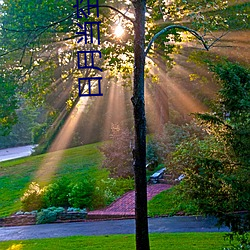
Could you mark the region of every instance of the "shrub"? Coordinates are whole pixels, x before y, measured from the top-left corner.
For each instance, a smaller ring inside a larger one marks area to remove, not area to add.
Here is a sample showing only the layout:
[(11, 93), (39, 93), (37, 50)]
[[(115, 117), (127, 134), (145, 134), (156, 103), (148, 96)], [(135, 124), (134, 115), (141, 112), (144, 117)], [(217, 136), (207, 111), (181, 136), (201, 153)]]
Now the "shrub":
[(92, 200), (92, 196), (94, 192), (94, 187), (93, 182), (86, 179), (73, 185), (71, 191), (70, 191), (68, 200), (70, 205), (74, 207), (80, 208), (91, 207)]
[(223, 149), (223, 145), (213, 137), (210, 136), (202, 140), (195, 138), (184, 143), (179, 146), (177, 151), (172, 154), (172, 158), (169, 162), (168, 169), (172, 172), (174, 177), (176, 177), (182, 173), (185, 177), (182, 182), (182, 184), (179, 188), (180, 193), (185, 193), (185, 197), (194, 201), (202, 212), (207, 214), (214, 215), (221, 213), (230, 213), (230, 211), (245, 210), (245, 206), (239, 198), (240, 196), (239, 190), (234, 190), (233, 188), (238, 182), (233, 169), (227, 165), (228, 155), (224, 154)]
[(32, 182), (29, 186), (28, 190), (27, 190), (21, 198), (22, 205), (22, 209), (25, 211), (29, 211), (38, 210), (42, 208), (43, 206), (43, 199), (44, 189), (40, 187), (38, 183), (34, 182)]
[(45, 207), (49, 207), (53, 206), (60, 207), (68, 207), (69, 205), (69, 200), (68, 202), (69, 195), (71, 188), (70, 182), (69, 180), (65, 178), (62, 178), (49, 185), (45, 188), (44, 199), (44, 201)]
[(156, 170), (155, 169), (158, 165), (159, 161), (159, 157), (157, 153), (157, 142), (151, 139), (147, 144), (146, 152), (147, 166), (147, 170), (152, 171)]
[(134, 182), (133, 178), (118, 178), (120, 179), (116, 179), (116, 185), (113, 186), (113, 193), (118, 197), (131, 190), (134, 190)]
[(64, 208), (60, 207), (50, 207), (46, 209), (43, 209), (39, 212), (37, 213), (36, 224), (43, 224), (55, 222), (57, 218), (58, 214), (64, 212)]
[(96, 182), (96, 184), (93, 196), (93, 204), (95, 208), (100, 208), (106, 206), (110, 204), (122, 195), (127, 192), (134, 189), (134, 180), (131, 178), (120, 178), (116, 179), (112, 178), (105, 178), (107, 179), (102, 179)]
[(113, 178), (105, 178), (107, 179), (102, 179), (96, 182), (96, 183), (93, 195), (93, 204), (95, 209), (103, 207), (110, 204), (111, 203), (116, 199), (116, 197), (113, 193), (112, 191), (114, 186), (116, 185), (116, 180)]
[(48, 127), (48, 124), (47, 123), (43, 123), (41, 124), (37, 124), (32, 130), (32, 134), (33, 138), (32, 139), (34, 144), (38, 144), (40, 141), (42, 137), (45, 134)]
[[(227, 235), (226, 233), (225, 239), (228, 239), (229, 241), (231, 246), (229, 247), (223, 248), (223, 250), (250, 250), (250, 241), (247, 233), (242, 234), (236, 233), (228, 233)], [(237, 243), (236, 244), (232, 241), (235, 241), (236, 239)]]
[(87, 211), (84, 207), (83, 209), (78, 208), (71, 207), (67, 208), (67, 210), (68, 214), (70, 212), (76, 212), (83, 213), (87, 213)]

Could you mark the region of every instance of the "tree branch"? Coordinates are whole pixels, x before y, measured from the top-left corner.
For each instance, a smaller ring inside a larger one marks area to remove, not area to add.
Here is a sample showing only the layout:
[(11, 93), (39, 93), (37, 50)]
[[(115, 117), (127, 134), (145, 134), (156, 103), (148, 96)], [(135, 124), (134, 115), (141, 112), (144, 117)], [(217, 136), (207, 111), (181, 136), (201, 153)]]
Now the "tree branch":
[(231, 31), (228, 31), (224, 33), (220, 36), (216, 38), (217, 37), (213, 37), (216, 39), (209, 45), (209, 48), (213, 46), (213, 45), (223, 37)]
[[(13, 49), (9, 51), (6, 51), (1, 54), (0, 53), (0, 57), (4, 56), (8, 54), (19, 50), (23, 50), (25, 48), (43, 33), (50, 28), (63, 22), (72, 17), (73, 17), (76, 12), (74, 12), (72, 13), (66, 17), (59, 20), (48, 25), (40, 26), (38, 26), (33, 29), (22, 30), (18, 30), (6, 28), (3, 25), (2, 29), (7, 31), (16, 32), (36, 32), (41, 31), (37, 34), (39, 35), (34, 36), (30, 41), (17, 48)], [(99, 7), (112, 9), (114, 11), (121, 15), (126, 19), (133, 23), (135, 21), (127, 16), (126, 15), (127, 11), (124, 13), (112, 6), (108, 5), (99, 5)], [(87, 6), (83, 6), (83, 8), (87, 8)], [(93, 8), (95, 7), (90, 7)]]
[(187, 31), (197, 38), (198, 40), (202, 42), (203, 45), (207, 51), (210, 49), (211, 45), (209, 47), (206, 43), (206, 42), (202, 36), (196, 31), (185, 26), (179, 25), (171, 25), (164, 28), (159, 32), (153, 36), (153, 37), (150, 41), (145, 51), (145, 55), (146, 57), (152, 45), (158, 37), (172, 29), (181, 29), (185, 31)]
[(47, 29), (63, 22), (67, 20), (72, 17), (73, 17), (74, 13), (74, 12), (72, 13), (66, 17), (63, 18), (55, 22), (50, 23), (52, 24), (45, 25), (41, 25), (37, 26), (33, 29), (28, 29), (18, 30), (6, 28), (3, 25), (2, 28), (4, 30), (14, 32), (36, 32), (42, 29)]
[(115, 11), (121, 15), (126, 19), (133, 23), (134, 23), (134, 20), (131, 18), (127, 16), (126, 17), (127, 10), (125, 14), (119, 10), (112, 6), (108, 5), (99, 5), (99, 7), (107, 8), (111, 9)]
[(9, 51), (3, 52), (5, 53), (0, 54), (0, 57), (4, 56), (8, 54), (19, 50), (23, 50), (24, 48), (26, 49), (28, 45), (32, 43), (33, 42), (48, 29), (49, 29), (50, 26), (49, 26), (45, 28), (36, 35), (29, 41), (25, 40), (28, 41), (21, 46), (17, 48), (13, 49)]

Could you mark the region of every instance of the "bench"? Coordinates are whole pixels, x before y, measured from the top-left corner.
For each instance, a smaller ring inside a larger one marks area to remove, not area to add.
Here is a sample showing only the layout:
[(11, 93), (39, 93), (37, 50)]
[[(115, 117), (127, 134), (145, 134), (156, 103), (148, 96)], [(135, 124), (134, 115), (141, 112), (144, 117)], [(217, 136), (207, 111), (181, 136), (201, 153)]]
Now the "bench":
[(186, 175), (182, 174), (177, 178), (176, 177), (175, 181), (179, 181), (179, 182), (186, 177), (184, 176)]
[(150, 176), (150, 182), (154, 184), (158, 183), (161, 178), (162, 180), (165, 170), (165, 168), (163, 168), (159, 170)]

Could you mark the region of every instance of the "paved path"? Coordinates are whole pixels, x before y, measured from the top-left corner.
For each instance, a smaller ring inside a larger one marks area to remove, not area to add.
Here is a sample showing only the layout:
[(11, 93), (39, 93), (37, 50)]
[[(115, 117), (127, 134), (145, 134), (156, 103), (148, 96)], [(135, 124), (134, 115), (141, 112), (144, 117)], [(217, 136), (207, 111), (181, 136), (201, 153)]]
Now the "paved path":
[[(106, 208), (101, 210), (92, 211), (88, 213), (88, 217), (90, 218), (94, 218), (96, 217), (100, 218), (101, 216), (105, 218), (109, 218), (117, 216), (117, 217), (122, 216), (134, 216), (135, 214), (135, 191), (130, 191)], [(147, 188), (147, 196), (148, 200), (150, 200), (156, 195), (165, 190), (170, 188), (171, 186), (172, 185), (164, 184), (157, 184), (153, 185), (149, 185)]]
[[(126, 220), (112, 220), (106, 221), (84, 222), (71, 223), (53, 224), (12, 227), (4, 227), (0, 228), (0, 241), (32, 239), (41, 238), (51, 238), (72, 236), (81, 235), (89, 236), (92, 235), (100, 235), (123, 234), (135, 234), (135, 223), (134, 219), (128, 219)], [(224, 227), (218, 229), (215, 225), (217, 221), (213, 218), (206, 218), (189, 216), (178, 217), (153, 218), (149, 218), (149, 233), (185, 232), (229, 232), (228, 228)]]
[(0, 162), (18, 158), (25, 157), (31, 155), (33, 148), (34, 150), (35, 145), (27, 145), (29, 146), (13, 147), (15, 148), (0, 149)]

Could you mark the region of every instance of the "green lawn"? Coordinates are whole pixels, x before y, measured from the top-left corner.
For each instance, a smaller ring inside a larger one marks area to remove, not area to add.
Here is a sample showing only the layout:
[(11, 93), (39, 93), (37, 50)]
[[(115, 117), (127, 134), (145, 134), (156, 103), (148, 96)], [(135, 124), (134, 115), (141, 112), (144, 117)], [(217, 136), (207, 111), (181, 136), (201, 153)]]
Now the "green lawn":
[[(21, 207), (20, 198), (31, 181), (37, 181), (35, 177), (36, 173), (41, 166), (46, 154), (34, 156), (0, 163), (0, 217), (6, 216), (16, 211), (20, 210)], [(86, 174), (95, 176), (98, 172), (99, 179), (103, 175), (107, 175), (106, 171), (100, 171), (98, 168), (101, 162), (102, 157), (97, 147), (100, 143), (92, 144), (65, 150), (60, 161), (57, 166), (50, 166), (57, 168), (51, 179), (56, 179), (63, 176), (72, 180), (77, 181), (83, 178)], [(58, 153), (50, 153), (52, 157), (56, 157)]]
[[(41, 166), (43, 161), (48, 155), (53, 158), (57, 156), (61, 152), (52, 153), (29, 157), (0, 163), (0, 217), (7, 216), (21, 209), (21, 205), (20, 198), (30, 183), (38, 180), (34, 177)], [(90, 175), (98, 179), (107, 177), (108, 172), (104, 170), (101, 170), (97, 167), (101, 164), (102, 156), (97, 147), (101, 144), (97, 143), (74, 148), (68, 149), (63, 152), (62, 158), (56, 167), (56, 170), (52, 177), (51, 181), (61, 177), (65, 177), (76, 182), (81, 180), (84, 176)], [(154, 216), (172, 214), (179, 211), (177, 206), (175, 194), (171, 191), (164, 192), (156, 196), (149, 204), (149, 215)]]
[[(35, 175), (41, 166), (43, 161), (48, 155), (52, 158), (57, 156), (61, 152), (52, 153), (29, 157), (0, 163), (0, 218), (11, 214), (21, 209), (21, 205), (20, 198), (23, 194), (25, 190), (32, 181), (37, 181)], [(58, 166), (50, 166), (52, 167), (56, 167), (56, 170), (52, 177), (51, 181), (61, 177), (65, 177), (76, 182), (79, 181), (87, 175), (99, 179), (107, 177), (108, 172), (99, 168), (102, 158), (101, 154), (97, 147), (101, 144), (97, 143), (69, 149), (63, 151), (62, 158), (58, 164)], [(157, 216), (169, 214), (172, 215), (179, 211), (189, 212), (185, 202), (183, 205), (180, 198), (180, 203), (177, 202), (176, 194), (174, 193), (174, 189), (170, 189), (154, 197), (149, 203), (149, 216)]]
[(155, 217), (165, 215), (174, 215), (179, 212), (182, 212), (188, 215), (195, 215), (199, 214), (197, 207), (196, 207), (190, 202), (188, 202), (176, 192), (175, 187), (174, 187), (162, 192), (151, 199), (148, 204), (148, 215), (152, 217)]
[[(127, 250), (135, 249), (135, 235), (113, 235), (111, 236), (77, 236), (73, 237), (48, 239), (15, 241), (0, 242), (0, 250), (52, 250), (64, 250), (95, 249), (108, 250), (112, 249)], [(214, 250), (222, 250), (222, 247), (228, 246), (228, 242), (223, 240), (224, 233), (170, 233), (168, 234), (151, 234), (150, 237), (151, 250)]]

